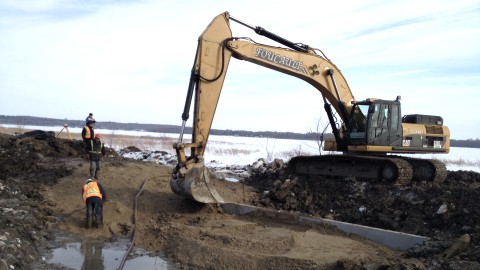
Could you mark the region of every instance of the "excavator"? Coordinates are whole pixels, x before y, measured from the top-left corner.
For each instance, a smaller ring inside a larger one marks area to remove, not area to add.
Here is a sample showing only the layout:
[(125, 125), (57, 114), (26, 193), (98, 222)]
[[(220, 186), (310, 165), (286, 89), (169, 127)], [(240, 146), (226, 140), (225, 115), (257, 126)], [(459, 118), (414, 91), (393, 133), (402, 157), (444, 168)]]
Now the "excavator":
[[(231, 58), (243, 60), (304, 80), (320, 92), (331, 129), (333, 134), (324, 140), (324, 148), (329, 154), (314, 156), (296, 156), (287, 161), (290, 172), (299, 175), (318, 175), (328, 177), (353, 177), (370, 181), (386, 182), (395, 185), (408, 185), (411, 181), (442, 182), (446, 177), (446, 166), (437, 159), (413, 158), (411, 154), (429, 154), (448, 153), (450, 146), (450, 132), (440, 116), (417, 114), (401, 115), (400, 95), (392, 100), (369, 98), (362, 100), (356, 100), (345, 78), (337, 67), (319, 50), (302, 43), (294, 43), (261, 27), (255, 27), (231, 16), (227, 11), (216, 16), (200, 36), (190, 78), (184, 109), (182, 115), (182, 123), (179, 140), (173, 146), (176, 152), (178, 163), (173, 172), (170, 184), (175, 194), (203, 203), (222, 203), (223, 200), (214, 187), (209, 170), (204, 166), (204, 155), (216, 109)], [(247, 37), (232, 37), (230, 22), (235, 22), (252, 30), (257, 34), (279, 43), (279, 47), (258, 43)], [(194, 113), (191, 142), (182, 142), (191, 105), (194, 99)]]

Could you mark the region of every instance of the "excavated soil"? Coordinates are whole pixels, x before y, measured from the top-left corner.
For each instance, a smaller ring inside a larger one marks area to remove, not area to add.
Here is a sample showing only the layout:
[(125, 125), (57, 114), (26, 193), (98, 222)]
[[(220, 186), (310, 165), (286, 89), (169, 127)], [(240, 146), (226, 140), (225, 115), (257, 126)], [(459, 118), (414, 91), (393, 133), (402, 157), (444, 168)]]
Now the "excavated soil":
[[(81, 189), (88, 173), (88, 162), (84, 159), (81, 142), (55, 138), (53, 133), (36, 131), (15, 136), (0, 133), (0, 269), (65, 269), (61, 266), (48, 264), (42, 258), (51, 251), (51, 243), (57, 230), (110, 242), (122, 237), (130, 238), (135, 231), (136, 245), (150, 252), (166, 254), (183, 269), (480, 269), (480, 215), (477, 203), (480, 196), (480, 174), (466, 171), (449, 171), (446, 181), (440, 184), (417, 183), (404, 187), (395, 187), (383, 184), (362, 182), (353, 178), (341, 179), (307, 178), (288, 174), (281, 160), (249, 168), (251, 175), (238, 183), (217, 179), (214, 186), (226, 201), (308, 214), (314, 216), (426, 236), (430, 238), (426, 245), (415, 247), (405, 252), (394, 251), (359, 237), (345, 234), (330, 227), (299, 224), (289, 220), (278, 220), (253, 216), (239, 216), (224, 214), (217, 205), (202, 205), (172, 194), (169, 184), (172, 167), (149, 162), (126, 160), (110, 150), (101, 172), (100, 182), (106, 187), (109, 199), (104, 208), (105, 227), (98, 229), (84, 229), (84, 207), (81, 196)], [(135, 225), (133, 207), (136, 196), (138, 200)]]

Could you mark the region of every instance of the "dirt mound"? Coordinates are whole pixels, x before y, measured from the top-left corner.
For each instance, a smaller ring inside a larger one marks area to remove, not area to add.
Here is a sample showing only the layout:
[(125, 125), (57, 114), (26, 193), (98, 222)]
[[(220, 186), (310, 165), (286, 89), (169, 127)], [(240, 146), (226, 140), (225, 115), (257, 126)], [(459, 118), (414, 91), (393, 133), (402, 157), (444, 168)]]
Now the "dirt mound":
[(69, 173), (69, 169), (61, 162), (55, 162), (56, 158), (67, 156), (66, 152), (79, 154), (74, 144), (57, 142), (53, 134), (38, 131), (18, 136), (0, 134), (0, 204), (1, 208), (0, 215), (0, 252), (2, 256), (0, 263), (7, 263), (19, 269), (27, 269), (31, 263), (40, 260), (39, 249), (44, 246), (51, 237), (50, 230), (55, 219), (44, 202), (44, 198), (42, 193), (45, 189), (45, 185), (53, 184), (59, 178)]
[[(36, 130), (14, 136), (12, 135), (1, 134), (0, 139), (0, 147), (2, 150), (0, 154), (0, 179), (4, 179), (14, 177), (17, 181), (26, 182), (36, 182), (38, 178), (42, 179), (42, 184), (52, 184), (58, 179), (68, 174), (70, 170), (68, 167), (69, 159), (74, 158), (86, 158), (84, 143), (78, 140), (69, 140), (56, 138), (54, 133), (40, 130)], [(112, 149), (107, 149), (107, 154), (114, 159), (119, 157)]]
[[(462, 265), (471, 264), (479, 268), (480, 254), (480, 209), (477, 202), (480, 197), (480, 173), (468, 171), (449, 171), (446, 179), (442, 184), (420, 183), (414, 183), (410, 186), (398, 187), (385, 184), (362, 182), (352, 178), (343, 179), (314, 176), (307, 177), (287, 174), (286, 167), (282, 162), (277, 161), (255, 171), (251, 176), (245, 180), (246, 184), (258, 187), (260, 195), (252, 203), (258, 206), (306, 213), (315, 216), (347, 222), (430, 237), (432, 240), (427, 246), (407, 252), (406, 256), (420, 258), (429, 261), (432, 265), (437, 263), (447, 268), (451, 267), (452, 261), (462, 261)], [(449, 248), (459, 239), (465, 239), (469, 241), (462, 249), (454, 252)]]
[[(57, 183), (58, 179), (72, 174), (78, 167), (79, 162), (84, 155), (84, 144), (80, 141), (59, 139), (55, 137), (54, 133), (38, 130), (16, 135), (0, 134), (0, 255), (0, 270), (4, 261), (18, 269), (29, 269), (32, 263), (41, 261), (41, 253), (52, 237), (51, 230), (57, 218), (52, 215), (51, 205), (45, 198), (45, 192), (47, 188)], [(110, 155), (116, 155), (113, 151), (109, 150)]]

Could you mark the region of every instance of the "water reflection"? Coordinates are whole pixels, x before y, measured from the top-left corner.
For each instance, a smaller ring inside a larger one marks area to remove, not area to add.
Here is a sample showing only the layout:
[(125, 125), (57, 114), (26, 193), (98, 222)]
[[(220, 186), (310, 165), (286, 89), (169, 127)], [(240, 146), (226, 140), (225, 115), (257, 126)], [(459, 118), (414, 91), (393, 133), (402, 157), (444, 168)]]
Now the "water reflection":
[[(65, 244), (53, 250), (51, 257), (46, 261), (50, 264), (54, 264), (63, 266), (69, 269), (82, 270), (113, 270), (118, 269), (125, 254), (129, 243), (127, 240), (111, 243), (104, 243), (97, 240), (85, 240), (81, 242), (71, 243)], [(135, 247), (133, 251), (130, 255), (134, 258), (128, 259), (124, 266), (124, 270), (152, 269), (156, 270), (177, 269), (174, 263), (170, 263), (163, 259), (157, 256), (150, 256), (144, 251)]]
[(101, 270), (105, 270), (103, 260), (102, 249), (103, 251), (103, 244), (98, 242), (83, 241), (81, 245), (81, 249), (84, 256), (84, 259), (83, 264), (81, 268), (83, 270), (96, 269)]

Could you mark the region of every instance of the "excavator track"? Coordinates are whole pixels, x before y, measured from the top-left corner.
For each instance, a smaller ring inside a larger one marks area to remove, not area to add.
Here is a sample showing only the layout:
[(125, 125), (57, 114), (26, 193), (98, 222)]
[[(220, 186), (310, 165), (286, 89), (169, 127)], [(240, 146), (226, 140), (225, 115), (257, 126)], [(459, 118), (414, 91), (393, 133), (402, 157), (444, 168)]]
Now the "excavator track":
[(412, 181), (418, 182), (423, 181), (435, 183), (441, 183), (445, 180), (447, 175), (447, 171), (446, 167), (444, 163), (438, 160), (432, 159), (427, 159), (411, 158), (401, 157), (405, 160), (412, 166), (413, 170), (413, 174)]
[(298, 156), (291, 159), (288, 163), (290, 173), (305, 175), (339, 176), (344, 177), (353, 177), (380, 182), (387, 182), (396, 185), (405, 185), (409, 184), (413, 176), (413, 169), (409, 162), (401, 158), (395, 157), (362, 156), (350, 155), (324, 155), (322, 156)]

